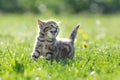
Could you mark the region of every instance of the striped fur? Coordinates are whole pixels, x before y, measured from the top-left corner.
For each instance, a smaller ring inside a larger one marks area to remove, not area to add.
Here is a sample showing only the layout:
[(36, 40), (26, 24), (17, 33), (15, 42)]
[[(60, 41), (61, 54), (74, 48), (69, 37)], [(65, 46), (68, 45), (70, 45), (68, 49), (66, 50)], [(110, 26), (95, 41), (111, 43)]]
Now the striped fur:
[(74, 47), (74, 42), (77, 32), (77, 31), (79, 27), (79, 25), (75, 27), (75, 28), (72, 32), (70, 36), (67, 40), (63, 40), (59, 39), (61, 40), (56, 39), (57, 36), (59, 32), (59, 28), (57, 22), (53, 21), (50, 20), (50, 21), (45, 22), (38, 20), (38, 22), (40, 30), (38, 36), (37, 36), (34, 48), (32, 55), (32, 58), (36, 60), (37, 59), (41, 56), (45, 57), (46, 58), (56, 58), (54, 59), (63, 58), (70, 58), (70, 59), (74, 57), (75, 50)]

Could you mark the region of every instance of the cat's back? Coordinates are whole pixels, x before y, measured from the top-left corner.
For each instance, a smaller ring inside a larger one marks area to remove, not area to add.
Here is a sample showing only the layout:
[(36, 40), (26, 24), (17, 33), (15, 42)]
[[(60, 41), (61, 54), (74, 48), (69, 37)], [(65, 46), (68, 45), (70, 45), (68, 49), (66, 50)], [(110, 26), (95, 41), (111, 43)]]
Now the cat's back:
[(67, 58), (67, 57), (69, 58), (74, 57), (70, 55), (73, 54), (74, 54), (74, 45), (72, 44), (70, 39), (58, 38), (56, 42), (57, 51), (59, 55), (59, 58)]
[(57, 38), (57, 40), (56, 38), (57, 42), (69, 43), (71, 42), (71, 40), (67, 38)]

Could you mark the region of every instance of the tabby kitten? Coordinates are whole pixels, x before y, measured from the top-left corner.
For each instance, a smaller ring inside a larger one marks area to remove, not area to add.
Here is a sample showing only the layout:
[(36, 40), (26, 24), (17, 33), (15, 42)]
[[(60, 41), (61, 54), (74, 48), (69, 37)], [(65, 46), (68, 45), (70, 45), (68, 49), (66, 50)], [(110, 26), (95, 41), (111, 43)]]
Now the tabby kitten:
[(65, 40), (66, 39), (62, 40), (57, 40), (56, 38), (59, 32), (59, 28), (57, 22), (50, 20), (45, 22), (45, 21), (38, 20), (39, 28), (39, 33), (36, 40), (34, 48), (32, 55), (32, 58), (36, 60), (37, 59), (41, 56), (45, 57), (46, 58), (55, 58), (53, 59), (62, 58), (73, 58), (74, 56), (75, 51), (74, 46), (74, 42), (77, 32), (77, 31), (79, 27), (79, 26), (78, 24), (72, 32), (69, 38)]

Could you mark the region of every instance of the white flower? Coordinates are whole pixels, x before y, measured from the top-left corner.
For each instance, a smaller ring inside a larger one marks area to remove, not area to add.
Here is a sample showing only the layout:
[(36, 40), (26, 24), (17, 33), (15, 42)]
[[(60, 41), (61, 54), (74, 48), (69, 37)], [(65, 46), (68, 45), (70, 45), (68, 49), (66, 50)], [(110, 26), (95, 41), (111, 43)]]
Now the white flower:
[(90, 74), (92, 77), (95, 73), (95, 71), (92, 71)]
[(101, 24), (100, 20), (96, 20), (96, 26), (99, 26)]
[(39, 71), (41, 71), (41, 68), (36, 69)]
[(39, 76), (38, 78), (37, 76), (35, 80), (39, 80)]

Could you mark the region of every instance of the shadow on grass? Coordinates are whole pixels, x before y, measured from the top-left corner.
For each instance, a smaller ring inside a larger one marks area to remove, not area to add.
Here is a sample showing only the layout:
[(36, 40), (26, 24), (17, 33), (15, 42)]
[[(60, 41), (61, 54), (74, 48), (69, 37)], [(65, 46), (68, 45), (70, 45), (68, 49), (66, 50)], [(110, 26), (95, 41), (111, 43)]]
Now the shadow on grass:
[(23, 73), (24, 71), (24, 64), (19, 62), (16, 60), (15, 61), (12, 67), (15, 72), (18, 73)]
[(30, 59), (34, 62), (35, 61), (36, 62), (42, 64), (40, 63), (45, 64), (55, 65), (59, 64), (65, 66), (65, 65), (69, 65), (70, 66), (74, 61), (75, 63), (75, 59), (74, 58), (72, 59), (50, 59), (52, 58), (48, 59), (43, 58), (41, 59), (39, 58), (38, 60), (34, 60)]

